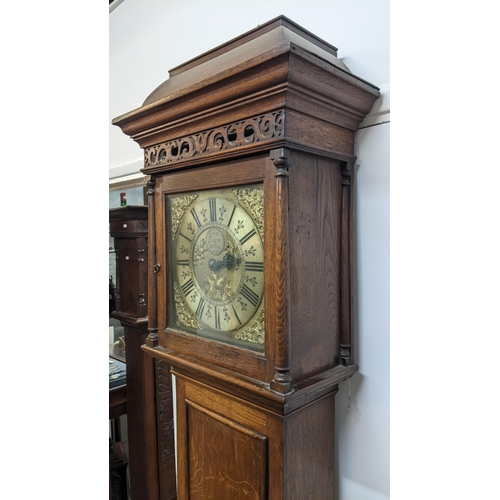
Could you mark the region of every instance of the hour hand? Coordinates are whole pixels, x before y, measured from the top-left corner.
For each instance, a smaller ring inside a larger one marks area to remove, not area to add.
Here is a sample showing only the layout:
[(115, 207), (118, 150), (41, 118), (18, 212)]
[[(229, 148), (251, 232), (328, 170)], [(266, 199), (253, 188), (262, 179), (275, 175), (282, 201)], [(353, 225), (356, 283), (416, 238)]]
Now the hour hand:
[(226, 253), (222, 260), (210, 259), (209, 262), (209, 266), (210, 270), (215, 271), (219, 270), (220, 268), (224, 267), (229, 270), (235, 268), (237, 264), (237, 260), (236, 256)]

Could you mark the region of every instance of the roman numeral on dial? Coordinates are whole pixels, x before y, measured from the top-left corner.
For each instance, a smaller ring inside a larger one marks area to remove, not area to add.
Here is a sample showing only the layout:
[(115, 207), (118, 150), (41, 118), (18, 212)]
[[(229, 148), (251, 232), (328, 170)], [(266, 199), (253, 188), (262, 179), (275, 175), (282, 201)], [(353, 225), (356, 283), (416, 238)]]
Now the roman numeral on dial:
[(254, 292), (246, 285), (244, 285), (241, 291), (241, 295), (245, 298), (255, 307), (256, 307), (259, 301), (259, 296)]
[(195, 288), (195, 284), (193, 280), (193, 278), (190, 279), (182, 285), (181, 289), (185, 296), (189, 295), (193, 290)]
[(237, 320), (240, 325), (241, 325), (241, 320), (239, 318), (235, 308), (234, 307), (233, 305), (232, 307), (233, 311)]
[(216, 212), (216, 199), (214, 198), (209, 198), (210, 219), (212, 222), (217, 220)]
[(236, 205), (234, 205), (229, 220), (227, 224), (228, 227), (230, 227), (232, 219), (236, 209)]
[(180, 266), (189, 266), (189, 262), (188, 259), (184, 259), (182, 260), (177, 260), (177, 265)]
[(245, 264), (245, 268), (247, 271), (256, 272), (263, 272), (263, 262), (251, 262), (247, 261)]
[(256, 234), (256, 233), (255, 229), (253, 229), (248, 233), (240, 240), (240, 244), (243, 245)]
[(205, 301), (203, 297), (202, 296), (198, 304), (198, 306), (196, 311), (196, 315), (201, 318), (203, 314), (204, 311)]
[(220, 312), (217, 306), (215, 306), (215, 327), (216, 329), (220, 329), (221, 328), (220, 321)]
[(198, 227), (201, 227), (201, 223), (197, 214), (194, 208), (192, 209), (191, 210), (191, 215), (192, 215), (194, 220)]

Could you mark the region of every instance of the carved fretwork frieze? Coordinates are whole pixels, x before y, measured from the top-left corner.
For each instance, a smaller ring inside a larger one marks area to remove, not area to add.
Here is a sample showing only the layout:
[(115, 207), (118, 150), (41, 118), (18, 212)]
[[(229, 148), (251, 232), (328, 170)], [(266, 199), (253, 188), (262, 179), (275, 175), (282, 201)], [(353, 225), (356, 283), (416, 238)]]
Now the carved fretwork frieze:
[(153, 146), (145, 149), (144, 168), (148, 168), (180, 161), (195, 157), (205, 156), (243, 146), (274, 139), (284, 137), (284, 121), (285, 115), (284, 110), (279, 110), (215, 128), (207, 130)]

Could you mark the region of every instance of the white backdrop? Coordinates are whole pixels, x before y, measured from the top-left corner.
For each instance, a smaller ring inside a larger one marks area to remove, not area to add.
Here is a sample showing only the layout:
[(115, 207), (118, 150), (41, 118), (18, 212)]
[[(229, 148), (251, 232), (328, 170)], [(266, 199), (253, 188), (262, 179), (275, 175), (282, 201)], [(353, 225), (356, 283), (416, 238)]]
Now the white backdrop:
[[(389, 498), (389, 136), (390, 105), (389, 48), (389, 1), (383, 0), (256, 0), (249, 2), (188, 0), (181, 2), (154, 0), (124, 0), (110, 8), (109, 55), (110, 106), (109, 120), (140, 106), (148, 95), (168, 77), (168, 70), (279, 15), (283, 14), (339, 49), (339, 56), (354, 74), (380, 87), (383, 94), (357, 134), (355, 153), (358, 157), (355, 186), (355, 208), (356, 358), (361, 370), (347, 383), (342, 383), (337, 397), (336, 422), (337, 486), (336, 499), (341, 500), (384, 500)], [(139, 147), (118, 128), (110, 125), (109, 176), (113, 180), (137, 173), (142, 166), (142, 153)]]

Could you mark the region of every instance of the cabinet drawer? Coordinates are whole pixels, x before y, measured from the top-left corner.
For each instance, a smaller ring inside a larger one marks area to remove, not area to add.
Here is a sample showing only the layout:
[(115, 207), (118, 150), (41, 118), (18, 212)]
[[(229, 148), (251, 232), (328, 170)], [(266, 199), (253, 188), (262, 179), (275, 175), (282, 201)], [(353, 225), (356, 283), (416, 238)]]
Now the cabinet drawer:
[(125, 220), (121, 221), (114, 221), (110, 222), (110, 232), (111, 236), (129, 234), (143, 235), (147, 235), (148, 227), (147, 220)]

